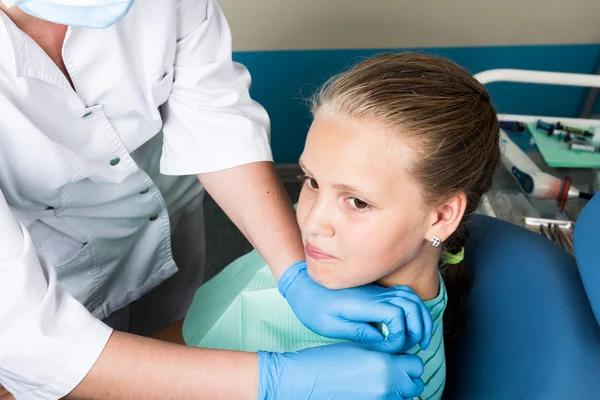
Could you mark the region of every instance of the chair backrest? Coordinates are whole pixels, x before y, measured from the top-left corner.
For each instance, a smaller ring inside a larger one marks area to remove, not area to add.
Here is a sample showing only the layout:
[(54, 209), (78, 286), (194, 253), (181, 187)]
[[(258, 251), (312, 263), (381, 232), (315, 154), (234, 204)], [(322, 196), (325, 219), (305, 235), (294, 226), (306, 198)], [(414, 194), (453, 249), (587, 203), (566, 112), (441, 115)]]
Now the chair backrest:
[(598, 323), (600, 325), (600, 194), (596, 194), (588, 203), (580, 215), (575, 225), (574, 238), (574, 247), (576, 260), (580, 275), (590, 303)]
[(466, 261), (473, 275), (474, 286), (467, 300), (467, 326), (459, 344), (448, 352), (458, 356), (448, 358), (445, 399), (476, 400), (535, 399), (594, 399), (600, 391), (600, 330), (588, 301), (574, 258), (561, 248), (539, 235), (503, 221), (485, 216), (475, 216), (470, 222), (471, 239), (466, 251)]

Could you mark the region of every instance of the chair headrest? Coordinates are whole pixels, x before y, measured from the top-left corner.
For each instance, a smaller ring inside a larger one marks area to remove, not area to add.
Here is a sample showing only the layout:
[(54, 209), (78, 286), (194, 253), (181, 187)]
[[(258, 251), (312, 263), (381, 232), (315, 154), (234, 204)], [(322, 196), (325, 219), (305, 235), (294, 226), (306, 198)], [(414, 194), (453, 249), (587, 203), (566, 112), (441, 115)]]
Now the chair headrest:
[(581, 213), (576, 223), (574, 230), (574, 246), (576, 262), (585, 288), (586, 293), (598, 323), (600, 324), (600, 194), (596, 194), (588, 203)]

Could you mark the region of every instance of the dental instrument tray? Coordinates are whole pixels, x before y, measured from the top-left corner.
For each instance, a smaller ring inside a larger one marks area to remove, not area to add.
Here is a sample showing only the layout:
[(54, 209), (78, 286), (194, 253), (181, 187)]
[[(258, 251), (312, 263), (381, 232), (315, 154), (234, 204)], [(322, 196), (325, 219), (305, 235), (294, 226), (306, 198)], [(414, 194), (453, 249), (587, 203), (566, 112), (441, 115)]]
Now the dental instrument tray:
[(538, 218), (526, 217), (524, 219), (524, 227), (541, 235), (558, 245), (568, 252), (569, 254), (574, 255), (573, 244), (573, 230), (575, 223), (572, 221)]
[[(581, 151), (570, 149), (568, 145), (561, 140), (557, 140), (556, 135), (549, 135), (547, 130), (541, 129), (537, 123), (528, 123), (527, 127), (540, 152), (548, 166), (553, 167), (593, 168), (600, 168), (600, 152), (593, 152)], [(577, 126), (583, 131), (594, 133), (595, 129), (585, 126)], [(595, 143), (600, 133), (596, 133), (591, 140)]]

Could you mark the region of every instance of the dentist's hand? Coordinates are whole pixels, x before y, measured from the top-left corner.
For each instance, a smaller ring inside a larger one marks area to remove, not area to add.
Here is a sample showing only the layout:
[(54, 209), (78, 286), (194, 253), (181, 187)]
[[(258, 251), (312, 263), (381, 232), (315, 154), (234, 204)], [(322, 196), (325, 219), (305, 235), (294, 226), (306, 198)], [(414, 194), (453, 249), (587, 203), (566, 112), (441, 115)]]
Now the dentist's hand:
[(323, 399), (338, 400), (398, 400), (411, 399), (422, 394), (424, 387), (421, 377), (424, 367), (421, 358), (414, 355), (393, 355), (365, 349), (352, 343), (342, 343), (306, 349), (297, 352), (281, 353), (259, 352), (259, 400), (287, 399), (294, 400), (319, 400)]
[[(305, 262), (299, 262), (288, 268), (279, 280), (279, 290), (286, 299), (296, 315), (306, 327), (323, 336), (354, 341), (363, 347), (392, 354), (399, 354), (408, 350), (418, 343), (425, 349), (430, 344), (433, 327), (432, 317), (419, 296), (406, 286), (389, 288), (372, 285), (340, 290), (330, 290), (314, 282), (308, 275)], [(387, 325), (389, 332), (388, 338), (384, 340), (384, 335), (369, 323), (381, 323)]]

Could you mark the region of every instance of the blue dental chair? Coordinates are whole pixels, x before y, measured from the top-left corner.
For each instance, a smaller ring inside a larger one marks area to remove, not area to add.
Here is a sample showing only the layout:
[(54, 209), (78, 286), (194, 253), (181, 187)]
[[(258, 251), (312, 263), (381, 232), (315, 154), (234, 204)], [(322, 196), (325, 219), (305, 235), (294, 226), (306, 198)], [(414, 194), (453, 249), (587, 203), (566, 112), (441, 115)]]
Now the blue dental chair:
[(447, 382), (443, 399), (456, 400), (503, 400), (522, 399), (559, 400), (600, 399), (600, 195), (596, 195), (584, 209), (577, 222), (574, 235), (575, 258), (556, 245), (539, 235), (503, 221), (485, 216), (475, 216), (471, 222), (471, 240), (466, 252), (467, 262), (471, 269), (474, 285), (467, 301), (467, 327), (458, 344), (451, 351), (447, 366)]

